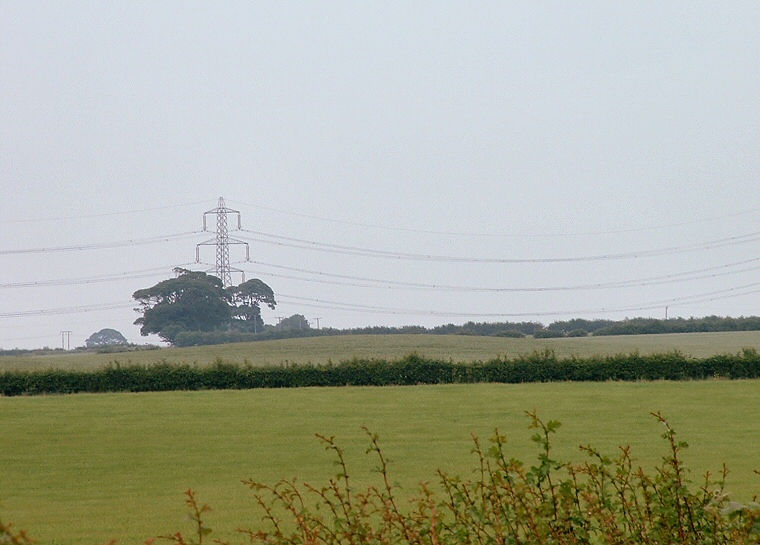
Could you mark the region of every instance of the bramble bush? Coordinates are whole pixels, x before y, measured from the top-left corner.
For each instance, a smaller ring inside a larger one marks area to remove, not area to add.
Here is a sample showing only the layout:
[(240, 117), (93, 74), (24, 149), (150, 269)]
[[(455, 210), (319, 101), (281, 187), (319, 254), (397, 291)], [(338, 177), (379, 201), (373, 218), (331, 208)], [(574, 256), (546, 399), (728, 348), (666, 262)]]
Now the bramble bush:
[[(254, 527), (238, 526), (237, 531), (243, 541), (268, 545), (312, 545), (375, 544), (458, 545), (471, 544), (536, 545), (743, 545), (760, 544), (760, 506), (756, 498), (745, 504), (730, 500), (724, 486), (728, 471), (724, 466), (716, 478), (708, 473), (698, 487), (693, 484), (679, 454), (689, 445), (676, 439), (676, 433), (661, 413), (652, 414), (663, 426), (667, 452), (651, 473), (636, 465), (629, 447), (621, 447), (617, 456), (607, 456), (590, 446), (579, 447), (588, 457), (582, 464), (556, 460), (551, 450), (551, 436), (561, 425), (556, 421), (542, 421), (534, 411), (527, 413), (538, 453), (535, 464), (529, 466), (507, 455), (505, 437), (497, 429), (486, 448), (474, 435), (475, 478), (466, 479), (437, 470), (438, 487), (422, 482), (417, 497), (403, 501), (389, 475), (389, 464), (380, 446), (378, 436), (365, 428), (369, 441), (367, 452), (377, 456), (379, 483), (360, 491), (353, 486), (344, 453), (334, 437), (317, 435), (325, 448), (336, 456), (337, 474), (322, 485), (313, 485), (286, 478), (272, 485), (249, 479), (244, 481), (264, 515)], [(186, 501), (193, 530), (155, 537), (145, 543), (168, 542), (174, 545), (202, 545), (212, 540), (213, 531), (206, 521), (210, 506), (200, 503), (192, 489), (186, 491)], [(0, 522), (0, 545), (29, 545), (33, 542), (26, 534)]]
[[(725, 466), (716, 478), (707, 473), (702, 484), (694, 488), (679, 453), (689, 445), (676, 439), (676, 434), (662, 414), (652, 414), (664, 427), (668, 452), (651, 474), (636, 466), (629, 447), (621, 447), (617, 457), (608, 457), (589, 445), (580, 448), (589, 457), (581, 464), (558, 461), (552, 455), (550, 437), (561, 423), (541, 420), (534, 411), (528, 413), (538, 449), (537, 463), (529, 467), (506, 454), (506, 439), (497, 429), (487, 448), (474, 436), (475, 478), (467, 480), (438, 470), (438, 488), (422, 483), (418, 496), (405, 506), (392, 483), (378, 437), (365, 428), (370, 442), (367, 452), (378, 456), (379, 483), (361, 491), (352, 486), (344, 453), (333, 437), (318, 436), (327, 450), (334, 452), (339, 470), (336, 476), (320, 486), (284, 479), (273, 485), (250, 480), (244, 481), (265, 514), (259, 526), (237, 529), (247, 542), (269, 545), (322, 544), (388, 544), (451, 545), (474, 544), (547, 545), (611, 544), (620, 545), (743, 545), (760, 543), (760, 505), (755, 500), (746, 504), (731, 501), (723, 486), (728, 472)], [(157, 538), (179, 545), (201, 545), (210, 539), (212, 531), (203, 518), (209, 507), (198, 502), (192, 490), (186, 493), (194, 530), (187, 536), (181, 532)]]
[(0, 545), (31, 545), (33, 542), (24, 530), (15, 530), (12, 523), (4, 523), (0, 519)]

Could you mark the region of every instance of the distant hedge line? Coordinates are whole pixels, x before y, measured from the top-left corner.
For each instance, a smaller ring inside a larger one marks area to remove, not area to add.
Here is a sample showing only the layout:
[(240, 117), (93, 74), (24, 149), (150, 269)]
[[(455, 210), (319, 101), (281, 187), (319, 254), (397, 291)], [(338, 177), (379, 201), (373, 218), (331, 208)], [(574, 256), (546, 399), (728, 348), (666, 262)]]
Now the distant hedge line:
[(20, 371), (6, 371), (0, 374), (0, 394), (6, 396), (48, 394), (196, 390), (310, 387), (321, 386), (375, 386), (462, 383), (512, 383), (582, 381), (696, 380), (715, 378), (738, 379), (760, 378), (760, 356), (755, 349), (745, 349), (740, 353), (694, 358), (675, 352), (648, 355), (632, 354), (624, 355), (558, 358), (553, 351), (536, 352), (510, 359), (498, 358), (483, 362), (453, 363), (412, 354), (398, 360), (356, 359), (335, 364), (317, 365), (313, 364), (260, 367), (227, 363), (219, 359), (211, 366), (178, 365), (161, 362), (150, 365), (111, 366), (94, 371), (46, 370)]
[(575, 319), (553, 322), (547, 326), (537, 322), (467, 322), (461, 325), (448, 324), (427, 328), (423, 326), (403, 326), (399, 327), (379, 326), (345, 329), (324, 328), (320, 329), (280, 329), (275, 326), (267, 326), (266, 330), (257, 334), (238, 331), (190, 331), (179, 333), (172, 344), (182, 347), (293, 338), (322, 336), (375, 334), (380, 335), (403, 334), (459, 335), (510, 337), (532, 336), (539, 339), (569, 337), (581, 337), (589, 335), (629, 335), (703, 332), (760, 331), (760, 317), (754, 316), (734, 318), (730, 317), (709, 316), (701, 318), (672, 318), (663, 320), (651, 318), (633, 318), (620, 321)]

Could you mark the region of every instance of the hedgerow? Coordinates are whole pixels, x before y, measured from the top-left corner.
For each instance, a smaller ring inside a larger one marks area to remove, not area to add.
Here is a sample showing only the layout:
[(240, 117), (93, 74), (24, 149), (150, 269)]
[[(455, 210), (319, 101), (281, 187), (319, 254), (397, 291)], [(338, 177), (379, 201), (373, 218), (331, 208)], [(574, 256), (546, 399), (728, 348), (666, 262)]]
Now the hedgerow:
[(760, 355), (753, 349), (746, 349), (739, 353), (719, 355), (703, 358), (693, 358), (679, 352), (645, 355), (637, 354), (558, 358), (553, 351), (536, 352), (514, 358), (495, 358), (486, 362), (457, 363), (411, 354), (398, 360), (356, 359), (327, 365), (295, 364), (261, 367), (228, 363), (219, 359), (211, 366), (176, 365), (163, 361), (150, 365), (120, 365), (116, 363), (95, 371), (56, 370), (6, 371), (0, 374), (0, 396), (51, 394), (227, 389), (280, 388), (327, 386), (378, 386), (455, 383), (514, 383), (574, 381), (700, 380), (713, 378), (742, 379), (760, 378)]
[(753, 331), (760, 330), (760, 317), (754, 316), (736, 318), (728, 317), (708, 316), (701, 318), (673, 318), (662, 320), (651, 318), (635, 318), (618, 321), (598, 319), (594, 320), (578, 319), (552, 322), (547, 326), (537, 322), (467, 322), (461, 325), (449, 324), (431, 327), (409, 325), (400, 327), (384, 326), (374, 326), (346, 329), (324, 328), (286, 329), (269, 325), (262, 331), (255, 333), (227, 329), (207, 332), (197, 331), (182, 331), (173, 340), (173, 346), (187, 346), (210, 345), (238, 342), (250, 342), (277, 339), (325, 336), (350, 335), (387, 335), (404, 334), (459, 335), (513, 337), (533, 336), (539, 338), (570, 337), (592, 335), (628, 335), (701, 332)]

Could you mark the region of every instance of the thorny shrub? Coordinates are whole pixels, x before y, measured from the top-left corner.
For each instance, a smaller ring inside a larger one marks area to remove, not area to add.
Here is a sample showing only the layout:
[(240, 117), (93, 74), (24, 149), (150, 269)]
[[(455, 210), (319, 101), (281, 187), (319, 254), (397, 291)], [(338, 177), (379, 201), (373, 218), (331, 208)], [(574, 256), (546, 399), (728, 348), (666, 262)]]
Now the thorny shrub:
[(32, 541), (24, 530), (15, 530), (12, 523), (4, 523), (0, 519), (0, 545), (31, 545)]
[[(652, 474), (635, 465), (629, 447), (621, 447), (617, 457), (607, 457), (591, 446), (580, 447), (588, 459), (580, 464), (557, 461), (552, 455), (550, 437), (561, 424), (556, 421), (542, 421), (534, 411), (526, 413), (535, 432), (531, 439), (539, 448), (537, 463), (529, 467), (505, 453), (506, 438), (496, 431), (486, 449), (475, 436), (473, 453), (477, 456), (476, 478), (468, 480), (438, 470), (439, 489), (422, 484), (419, 495), (404, 509), (388, 475), (388, 463), (380, 447), (378, 436), (365, 429), (371, 443), (367, 451), (378, 456), (380, 483), (362, 491), (355, 490), (350, 481), (344, 453), (333, 437), (318, 436), (326, 449), (334, 451), (340, 471), (321, 487), (284, 479), (273, 485), (244, 480), (265, 514), (260, 527), (237, 530), (248, 542), (270, 545), (321, 544), (431, 544), (574, 545), (578, 544), (653, 545), (760, 544), (760, 505), (756, 500), (746, 504), (731, 501), (723, 488), (728, 471), (724, 466), (717, 478), (707, 473), (702, 484), (694, 488), (679, 454), (689, 445), (676, 439), (676, 433), (661, 413), (652, 414), (664, 427), (668, 451)], [(202, 544), (211, 533), (200, 517), (209, 507), (199, 505), (189, 490), (188, 501), (195, 527), (192, 539), (179, 534), (163, 537), (178, 545)]]
[[(755, 498), (747, 504), (731, 501), (724, 488), (728, 471), (724, 466), (717, 478), (707, 473), (699, 486), (694, 487), (679, 454), (689, 445), (676, 439), (676, 433), (660, 412), (652, 415), (663, 425), (668, 452), (650, 474), (636, 466), (629, 447), (621, 447), (616, 457), (608, 457), (589, 445), (580, 447), (587, 456), (585, 463), (562, 462), (553, 458), (550, 437), (561, 425), (556, 421), (542, 421), (534, 410), (527, 413), (538, 450), (537, 463), (529, 467), (505, 453), (506, 438), (496, 430), (487, 449), (473, 436), (476, 465), (475, 478), (467, 480), (438, 470), (438, 488), (422, 484), (418, 496), (403, 505), (389, 476), (387, 460), (380, 447), (378, 436), (365, 428), (370, 443), (367, 452), (377, 456), (380, 483), (358, 491), (351, 484), (344, 452), (333, 437), (317, 435), (327, 450), (334, 452), (339, 472), (320, 487), (285, 478), (273, 485), (250, 480), (243, 481), (264, 513), (261, 523), (252, 529), (238, 528), (239, 535), (248, 543), (270, 545), (340, 545), (379, 544), (459, 545), (463, 544), (498, 545), (737, 545), (760, 544), (760, 505)], [(198, 501), (193, 490), (186, 491), (186, 502), (194, 529), (186, 535), (180, 532), (147, 541), (152, 545), (158, 540), (177, 545), (202, 545), (212, 539), (212, 531), (203, 518), (211, 507)], [(31, 545), (26, 533), (0, 521), (0, 545)]]

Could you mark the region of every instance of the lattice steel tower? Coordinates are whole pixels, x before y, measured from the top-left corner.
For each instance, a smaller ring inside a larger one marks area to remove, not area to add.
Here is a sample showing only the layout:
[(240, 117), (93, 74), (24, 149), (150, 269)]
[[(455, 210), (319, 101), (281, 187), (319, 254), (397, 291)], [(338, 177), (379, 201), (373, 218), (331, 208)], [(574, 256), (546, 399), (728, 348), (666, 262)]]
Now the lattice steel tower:
[(246, 246), (246, 261), (250, 261), (249, 247), (248, 243), (229, 237), (227, 217), (228, 214), (237, 214), (237, 229), (241, 229), (241, 219), (240, 212), (226, 207), (224, 199), (220, 197), (216, 208), (203, 213), (203, 230), (207, 232), (207, 215), (212, 214), (216, 214), (216, 229), (215, 238), (196, 245), (196, 262), (200, 264), (200, 246), (214, 245), (216, 248), (216, 261), (215, 268), (206, 272), (214, 272), (217, 277), (221, 279), (224, 287), (226, 288), (232, 285), (231, 272), (238, 272), (242, 274), (242, 282), (246, 281), (244, 271), (231, 267), (230, 263), (229, 248), (230, 244), (241, 244)]

